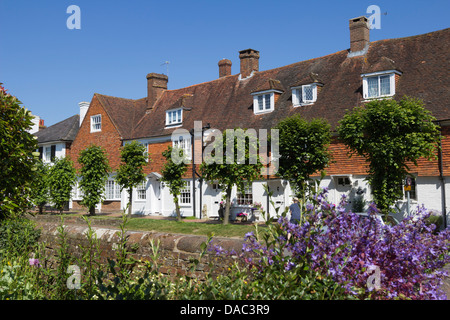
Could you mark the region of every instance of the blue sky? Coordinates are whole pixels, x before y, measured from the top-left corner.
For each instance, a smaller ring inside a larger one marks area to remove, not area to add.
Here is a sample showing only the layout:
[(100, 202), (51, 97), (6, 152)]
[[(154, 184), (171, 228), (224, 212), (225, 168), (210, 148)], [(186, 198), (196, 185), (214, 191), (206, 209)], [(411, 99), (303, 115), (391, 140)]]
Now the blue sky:
[[(169, 89), (175, 89), (216, 79), (218, 75), (217, 62), (223, 58), (231, 59), (233, 75), (239, 72), (238, 50), (252, 48), (260, 51), (260, 70), (266, 70), (325, 55), (349, 48), (348, 19), (367, 14), (368, 5), (377, 5), (385, 15), (381, 15), (381, 29), (371, 30), (371, 41), (403, 37), (449, 28), (450, 0), (432, 1), (363, 1), (258, 1), (248, 0), (206, 1), (94, 0), (0, 0), (0, 26), (1, 34), (0, 57), (0, 80), (9, 92), (19, 98), (28, 109), (45, 120), (47, 127), (80, 112), (78, 102), (91, 100), (94, 93), (98, 93), (127, 98), (141, 98), (146, 96), (146, 73), (168, 73), (164, 61), (169, 61)], [(69, 30), (65, 22), (71, 15), (65, 12), (70, 5), (77, 5), (81, 10), (81, 30)]]

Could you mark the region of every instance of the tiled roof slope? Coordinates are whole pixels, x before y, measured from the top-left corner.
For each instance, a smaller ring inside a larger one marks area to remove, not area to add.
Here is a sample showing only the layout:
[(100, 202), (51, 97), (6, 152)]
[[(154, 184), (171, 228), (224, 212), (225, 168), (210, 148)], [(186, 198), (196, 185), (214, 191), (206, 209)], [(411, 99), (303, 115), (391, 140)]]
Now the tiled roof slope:
[(79, 115), (75, 115), (73, 116), (53, 125), (39, 131), (34, 134), (38, 139), (38, 143), (52, 142), (59, 141), (72, 141), (74, 140), (79, 128)]
[[(166, 90), (150, 111), (145, 111), (145, 99), (133, 100), (109, 97), (100, 99), (110, 110), (110, 114), (125, 139), (159, 136), (170, 134), (174, 129), (165, 129), (165, 111), (183, 105), (183, 128), (190, 130), (195, 120), (201, 120), (203, 124), (210, 123), (211, 127), (221, 130), (229, 128), (272, 128), (282, 119), (298, 113), (307, 119), (324, 117), (334, 129), (347, 110), (359, 105), (363, 102), (361, 74), (394, 68), (402, 72), (396, 87), (395, 99), (400, 99), (405, 95), (421, 99), (438, 120), (450, 119), (449, 63), (450, 59), (450, 28), (425, 34), (404, 38), (376, 41), (371, 43), (366, 55), (349, 58), (347, 49), (326, 56), (296, 63), (278, 68), (254, 73), (252, 77), (240, 81), (239, 75), (227, 76), (211, 81), (175, 90)], [(270, 84), (272, 80), (277, 80), (277, 89), (284, 89), (271, 113), (255, 115), (252, 107), (253, 101), (251, 93)], [(303, 82), (309, 79), (315, 79), (323, 85), (314, 104), (295, 108), (292, 105), (292, 94), (290, 88)]]

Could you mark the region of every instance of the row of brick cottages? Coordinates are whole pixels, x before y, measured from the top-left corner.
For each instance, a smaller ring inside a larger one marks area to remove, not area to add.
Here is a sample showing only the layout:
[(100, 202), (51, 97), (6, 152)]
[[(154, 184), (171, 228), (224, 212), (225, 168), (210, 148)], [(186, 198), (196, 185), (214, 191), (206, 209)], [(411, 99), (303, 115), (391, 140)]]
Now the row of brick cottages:
[[(166, 75), (152, 73), (147, 75), (148, 96), (137, 100), (94, 94), (90, 103), (80, 102), (80, 115), (76, 115), (37, 133), (44, 161), (50, 161), (56, 156), (70, 155), (76, 166), (79, 152), (91, 144), (99, 145), (106, 149), (113, 172), (118, 168), (120, 161), (120, 146), (129, 141), (136, 140), (146, 145), (151, 160), (145, 168), (146, 181), (134, 190), (133, 213), (170, 216), (174, 214), (174, 204), (169, 190), (160, 180), (164, 159), (161, 154), (170, 145), (180, 145), (191, 156), (191, 133), (195, 121), (201, 121), (200, 127), (209, 124), (211, 128), (204, 131), (205, 141), (210, 131), (237, 128), (271, 129), (282, 119), (295, 114), (300, 114), (307, 119), (322, 117), (328, 120), (334, 129), (347, 110), (377, 98), (399, 99), (405, 95), (421, 99), (436, 118), (442, 129), (442, 151), (436, 161), (420, 160), (418, 166), (411, 166), (412, 185), (411, 206), (424, 203), (427, 208), (446, 213), (449, 202), (450, 144), (449, 77), (448, 73), (450, 29), (410, 37), (370, 42), (366, 17), (350, 19), (350, 48), (325, 56), (265, 71), (259, 71), (259, 52), (252, 49), (240, 51), (240, 73), (231, 74), (231, 61), (226, 59), (219, 61), (219, 79), (175, 90), (167, 90), (168, 79)], [(350, 197), (349, 209), (356, 195), (363, 195), (366, 200), (371, 201), (370, 187), (364, 179), (367, 168), (364, 159), (357, 157), (348, 158), (346, 148), (335, 136), (331, 147), (334, 162), (327, 169), (327, 175), (320, 185), (330, 188), (329, 199), (336, 204), (344, 193)], [(186, 186), (180, 197), (181, 209), (184, 216), (217, 216), (222, 193), (217, 184), (205, 181), (201, 184), (197, 176), (194, 185), (190, 168), (186, 176)], [(252, 183), (243, 195), (234, 189), (232, 196), (232, 215), (242, 212), (251, 212), (252, 203), (259, 202), (266, 208), (268, 199), (263, 187), (265, 183), (273, 193), (272, 200), (282, 209), (292, 203), (292, 193), (288, 182), (272, 176)], [(97, 208), (104, 212), (122, 210), (129, 200), (126, 192), (121, 192), (112, 172), (106, 186), (106, 200)], [(80, 210), (80, 192), (76, 189), (69, 207)], [(201, 134), (195, 137), (195, 159), (201, 158)], [(397, 203), (405, 215), (406, 196)]]

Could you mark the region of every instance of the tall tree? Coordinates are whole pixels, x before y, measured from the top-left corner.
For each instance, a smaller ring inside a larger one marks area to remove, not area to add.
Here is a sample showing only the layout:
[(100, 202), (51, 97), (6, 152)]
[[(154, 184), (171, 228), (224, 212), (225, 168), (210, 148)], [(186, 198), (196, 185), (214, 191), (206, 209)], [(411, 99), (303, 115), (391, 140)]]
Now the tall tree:
[(424, 107), (420, 100), (405, 97), (399, 101), (388, 99), (371, 101), (364, 106), (358, 107), (347, 113), (340, 122), (338, 129), (339, 137), (346, 143), (350, 150), (350, 156), (354, 154), (365, 157), (368, 164), (368, 180), (372, 188), (373, 196), (378, 208), (387, 216), (390, 211), (390, 207), (402, 196), (401, 183), (409, 171), (408, 162), (417, 165), (417, 160), (422, 157), (429, 159), (435, 158), (440, 136), (438, 126), (433, 123), (434, 117)]
[[(166, 161), (162, 170), (162, 176), (161, 180), (167, 184), (172, 195), (176, 210), (177, 222), (182, 220), (180, 211), (179, 200), (180, 193), (182, 188), (184, 188), (185, 184), (183, 177), (187, 170), (187, 166), (184, 160), (184, 156), (183, 149), (179, 148), (173, 148), (170, 146), (161, 154), (165, 157)], [(179, 161), (174, 159), (174, 155), (176, 156)]]
[(225, 192), (226, 196), (225, 208), (223, 224), (228, 224), (230, 214), (231, 200), (231, 194), (233, 186), (236, 185), (239, 192), (244, 193), (246, 185), (250, 184), (255, 180), (261, 177), (261, 169), (263, 166), (260, 159), (256, 134), (249, 130), (239, 129), (232, 130), (228, 129), (221, 135), (215, 136), (215, 140), (212, 144), (211, 152), (206, 154), (206, 158), (201, 167), (204, 179), (211, 181), (216, 181)]
[(145, 149), (145, 146), (135, 141), (124, 145), (121, 150), (121, 163), (117, 172), (116, 180), (121, 186), (121, 190), (125, 189), (129, 192), (128, 215), (131, 216), (132, 210), (132, 197), (133, 189), (140, 183), (145, 180), (145, 175), (143, 169), (143, 167), (147, 164), (147, 160), (150, 161), (147, 153)]
[(8, 216), (24, 213), (29, 205), (28, 196), (30, 190), (30, 186), (33, 176), (38, 154), (35, 153), (37, 147), (37, 141), (33, 135), (28, 132), (32, 125), (32, 121), (33, 117), (29, 111), (22, 106), (20, 101), (15, 96), (9, 95), (0, 82), (0, 170), (1, 174), (0, 183), (0, 220)]
[(56, 158), (53, 165), (50, 167), (48, 180), (50, 200), (58, 210), (62, 213), (64, 207), (70, 200), (72, 193), (73, 188), (76, 182), (76, 170), (72, 162), (69, 158), (65, 157), (63, 158)]
[(331, 139), (330, 125), (323, 119), (314, 119), (308, 122), (299, 115), (295, 115), (279, 122), (275, 129), (279, 129), (279, 167), (277, 175), (282, 178), (289, 181), (295, 192), (299, 198), (303, 198), (307, 192), (311, 175), (324, 170), (331, 160), (331, 154), (328, 149)]
[(79, 182), (79, 186), (83, 193), (83, 197), (81, 204), (87, 207), (90, 215), (95, 215), (95, 206), (103, 201), (105, 194), (105, 186), (108, 176), (108, 171), (110, 170), (109, 163), (105, 150), (99, 146), (95, 145), (92, 145), (81, 151), (78, 160), (78, 162), (82, 165), (80, 173), (81, 180)]

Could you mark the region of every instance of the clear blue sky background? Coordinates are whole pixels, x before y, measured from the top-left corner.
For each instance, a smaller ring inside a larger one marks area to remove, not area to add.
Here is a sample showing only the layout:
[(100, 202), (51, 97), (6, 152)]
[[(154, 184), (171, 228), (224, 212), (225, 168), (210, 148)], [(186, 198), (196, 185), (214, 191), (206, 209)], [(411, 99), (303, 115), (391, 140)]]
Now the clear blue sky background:
[[(194, 0), (168, 1), (132, 0), (128, 1), (104, 0), (0, 0), (0, 80), (9, 92), (19, 98), (28, 109), (45, 120), (47, 127), (80, 112), (78, 102), (91, 100), (94, 93), (98, 93), (127, 98), (143, 98), (146, 94), (146, 74), (152, 72), (167, 73), (165, 61), (169, 61), (169, 89), (175, 89), (218, 78), (218, 61), (223, 58), (232, 60), (232, 74), (239, 73), (238, 50), (252, 48), (260, 51), (260, 70), (265, 70), (325, 55), (349, 48), (348, 19), (366, 14), (367, 7), (372, 4), (380, 6), (382, 13), (380, 30), (371, 30), (371, 40), (404, 37), (449, 28), (450, 0), (410, 1), (405, 0), (397, 1), (364, 0), (350, 1), (278, 1), (254, 0), (200, 1)], [(70, 30), (65, 26), (70, 14), (66, 13), (67, 7), (73, 4), (81, 8), (81, 30)]]

